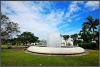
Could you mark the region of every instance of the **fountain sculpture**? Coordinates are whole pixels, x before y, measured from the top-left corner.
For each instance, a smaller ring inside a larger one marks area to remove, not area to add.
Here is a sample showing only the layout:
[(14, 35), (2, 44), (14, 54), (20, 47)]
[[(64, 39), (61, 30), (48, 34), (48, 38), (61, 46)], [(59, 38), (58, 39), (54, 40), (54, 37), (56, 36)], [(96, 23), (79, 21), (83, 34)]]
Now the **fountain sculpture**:
[[(37, 53), (50, 54), (75, 54), (84, 53), (85, 51), (83, 48), (79, 47), (73, 46), (73, 39), (69, 37), (67, 41), (64, 40), (59, 34), (60, 33), (51, 33), (48, 38), (47, 43), (47, 47), (41, 47), (35, 46), (31, 46), (28, 48), (26, 49), (29, 51)], [(71, 46), (69, 47), (61, 47), (63, 46)], [(66, 45), (69, 44), (71, 45)]]

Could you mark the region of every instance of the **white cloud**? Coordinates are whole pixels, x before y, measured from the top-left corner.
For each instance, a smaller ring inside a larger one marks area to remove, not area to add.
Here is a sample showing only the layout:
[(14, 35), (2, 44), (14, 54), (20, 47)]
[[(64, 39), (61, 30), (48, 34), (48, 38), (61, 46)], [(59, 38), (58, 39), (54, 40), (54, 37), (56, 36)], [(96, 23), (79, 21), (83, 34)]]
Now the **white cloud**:
[[(18, 14), (14, 15), (7, 15), (11, 18), (10, 19), (18, 23), (20, 27), (22, 32), (25, 31), (29, 31), (34, 33), (35, 35), (40, 37), (40, 39), (45, 39), (47, 38), (49, 33), (55, 32), (59, 32), (58, 31), (56, 26), (64, 20), (62, 20), (63, 12), (61, 11), (59, 11), (55, 13), (54, 11), (50, 11), (52, 12), (48, 14), (49, 15), (43, 14), (41, 12), (43, 9), (43, 5), (45, 4), (41, 3), (42, 4), (29, 5), (30, 2), (16, 1), (2, 1), (2, 5), (3, 4), (1, 9), (3, 13), (4, 12), (5, 12), (9, 11), (7, 9), (7, 7), (9, 7)], [(45, 5), (48, 6), (48, 5), (49, 4)], [(5, 4), (5, 8), (4, 6)], [(5, 9), (7, 10), (4, 10)]]
[(74, 13), (79, 11), (80, 10), (82, 9), (77, 5), (84, 2), (82, 1), (74, 1), (72, 2), (71, 3), (68, 8), (68, 12), (66, 13), (66, 17), (71, 17), (73, 14)]
[(74, 19), (78, 17), (79, 17), (79, 13), (77, 14), (75, 13), (81, 11), (82, 8), (78, 6), (80, 5), (78, 4), (83, 4), (85, 2), (83, 1), (72, 1), (68, 8), (68, 11), (66, 13), (66, 18), (67, 18), (66, 22), (72, 22), (73, 20)]
[(83, 4), (85, 2), (83, 1), (74, 1), (71, 3), (76, 4)]
[(75, 4), (71, 5), (70, 4), (69, 11), (71, 13), (78, 11), (80, 8)]
[(89, 9), (94, 10), (99, 8), (99, 1), (88, 1), (87, 3), (86, 1), (85, 7)]

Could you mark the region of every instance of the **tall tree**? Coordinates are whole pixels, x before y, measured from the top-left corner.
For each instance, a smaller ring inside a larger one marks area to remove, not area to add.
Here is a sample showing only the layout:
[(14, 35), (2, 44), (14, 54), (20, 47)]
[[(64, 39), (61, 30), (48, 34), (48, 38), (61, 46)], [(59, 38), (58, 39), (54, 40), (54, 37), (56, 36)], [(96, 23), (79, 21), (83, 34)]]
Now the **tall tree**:
[(86, 24), (90, 25), (89, 30), (90, 32), (92, 30), (94, 34), (94, 30), (98, 28), (96, 26), (100, 25), (99, 24), (99, 19), (93, 19), (92, 15), (91, 17), (90, 15), (88, 18), (87, 16), (88, 23)]
[(4, 16), (1, 12), (1, 39), (7, 39), (11, 38), (14, 34), (16, 34), (20, 32), (19, 29), (18, 24), (10, 20), (9, 17), (8, 18), (5, 14)]
[[(89, 30), (93, 35), (94, 36), (95, 30), (96, 29), (97, 29), (98, 24), (99, 26), (99, 19), (93, 19), (93, 17), (92, 16), (88, 16), (87, 18), (87, 22), (84, 22), (83, 26), (83, 30), (85, 26), (85, 31), (87, 28), (88, 32)], [(94, 37), (93, 36), (93, 38), (94, 41)]]

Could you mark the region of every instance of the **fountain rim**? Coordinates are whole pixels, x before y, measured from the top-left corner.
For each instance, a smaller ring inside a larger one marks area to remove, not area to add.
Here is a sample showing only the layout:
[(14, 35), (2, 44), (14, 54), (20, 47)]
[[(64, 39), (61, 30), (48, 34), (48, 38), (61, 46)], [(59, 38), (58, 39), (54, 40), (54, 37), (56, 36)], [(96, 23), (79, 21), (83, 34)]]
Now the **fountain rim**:
[[(72, 54), (82, 54), (82, 53), (85, 53), (85, 50), (82, 48), (81, 47), (74, 47), (74, 48), (61, 48), (61, 47), (57, 47), (55, 48), (55, 47), (37, 47), (37, 46), (30, 46), (29, 48), (27, 48), (27, 51), (32, 52), (32, 53), (39, 53), (39, 54), (53, 54), (53, 55), (72, 55)], [(31, 48), (31, 47), (33, 47)], [(76, 50), (76, 51), (75, 51)]]

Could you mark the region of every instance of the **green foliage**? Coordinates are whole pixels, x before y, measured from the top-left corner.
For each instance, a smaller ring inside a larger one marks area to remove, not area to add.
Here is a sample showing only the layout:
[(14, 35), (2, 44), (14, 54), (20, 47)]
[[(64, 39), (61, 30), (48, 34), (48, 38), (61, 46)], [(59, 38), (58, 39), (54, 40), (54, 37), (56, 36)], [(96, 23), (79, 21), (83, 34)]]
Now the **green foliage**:
[(10, 46), (17, 45), (18, 46), (19, 45), (23, 45), (27, 46), (27, 43), (34, 43), (39, 41), (38, 38), (39, 37), (33, 36), (35, 35), (30, 32), (23, 32), (22, 34), (18, 35), (18, 37), (17, 38), (7, 39), (2, 39), (2, 44), (5, 44)]
[[(85, 19), (87, 19), (87, 21), (83, 23), (82, 30), (80, 30), (79, 34), (81, 37), (82, 40), (83, 38), (83, 43), (82, 43), (78, 45), (84, 48), (88, 48), (91, 49), (100, 48), (98, 47), (99, 43), (98, 44), (99, 38), (98, 39), (99, 35), (100, 34), (96, 34), (98, 33), (99, 19), (95, 19), (91, 16), (89, 16)], [(93, 41), (96, 41), (96, 43), (91, 42)], [(98, 38), (97, 40), (95, 39)]]
[(24, 45), (28, 43), (33, 43), (38, 41), (38, 37), (34, 36), (35, 35), (30, 32), (24, 32), (20, 35), (18, 35), (18, 38)]
[(67, 40), (69, 37), (69, 35), (63, 35), (64, 40)]
[(73, 38), (75, 41), (78, 37), (78, 34), (74, 34), (70, 36), (72, 37), (70, 38)]
[(1, 14), (1, 39), (10, 39), (11, 38), (16, 34), (20, 32), (19, 29), (18, 24), (10, 20), (9, 17), (8, 17), (5, 15)]
[(78, 43), (78, 39), (77, 41), (78, 37), (78, 34), (75, 34), (71, 35), (71, 38), (73, 38), (73, 43), (75, 47)]

